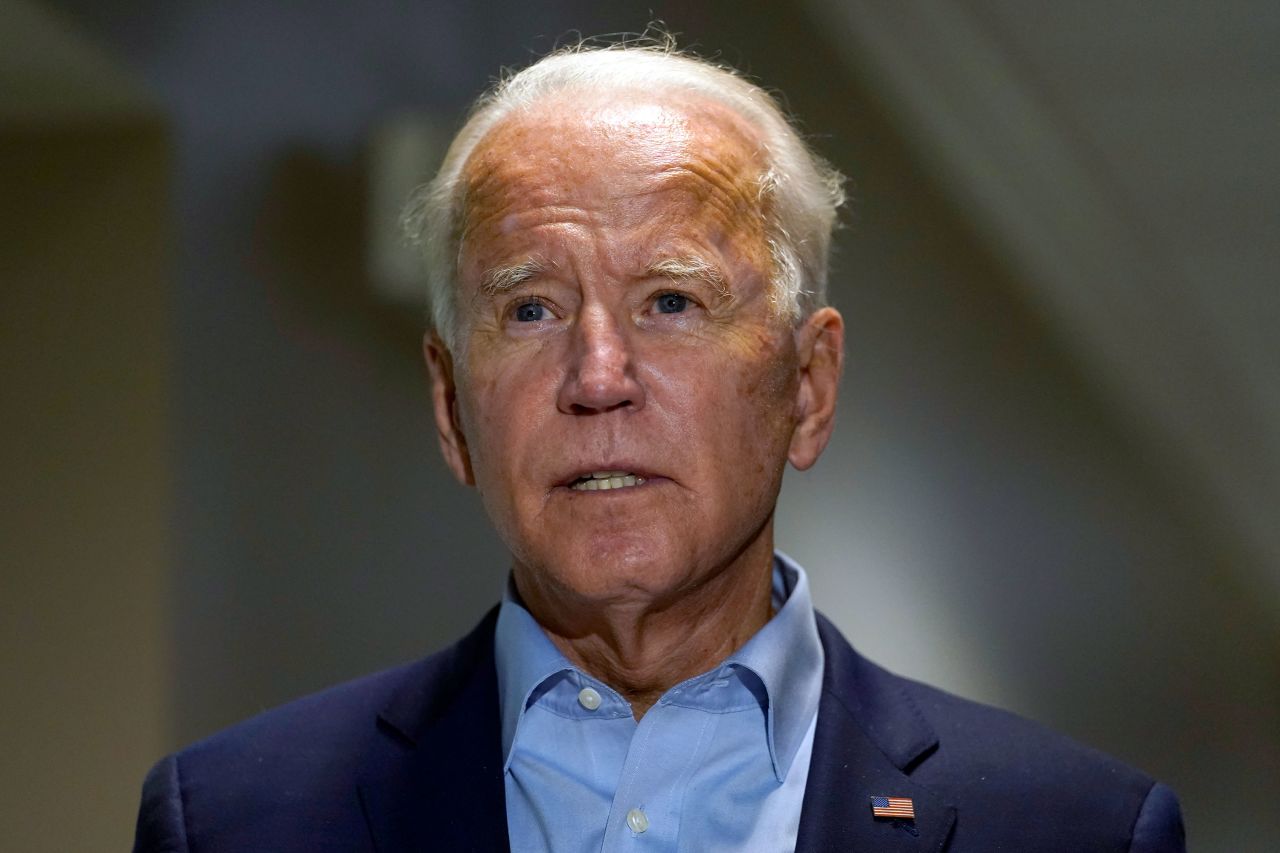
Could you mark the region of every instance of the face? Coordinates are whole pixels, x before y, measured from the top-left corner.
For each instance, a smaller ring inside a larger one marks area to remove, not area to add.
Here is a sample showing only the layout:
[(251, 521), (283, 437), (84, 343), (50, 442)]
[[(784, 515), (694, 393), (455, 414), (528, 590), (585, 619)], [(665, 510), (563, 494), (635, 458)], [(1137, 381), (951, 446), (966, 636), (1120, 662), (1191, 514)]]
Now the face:
[(841, 347), (839, 314), (824, 308), (798, 329), (781, 318), (770, 299), (770, 263), (757, 189), (759, 147), (750, 129), (725, 109), (709, 104), (635, 100), (551, 102), (499, 124), (473, 153), (463, 174), (467, 193), (459, 265), (459, 352), (449, 354), (435, 337), (428, 341), (438, 425), (446, 458), (459, 479), (478, 487), (488, 513), (514, 556), (516, 580), (523, 593), (593, 604), (629, 602), (651, 605), (688, 592), (771, 547), (772, 514), (787, 457), (801, 468), (813, 463), (829, 436)]

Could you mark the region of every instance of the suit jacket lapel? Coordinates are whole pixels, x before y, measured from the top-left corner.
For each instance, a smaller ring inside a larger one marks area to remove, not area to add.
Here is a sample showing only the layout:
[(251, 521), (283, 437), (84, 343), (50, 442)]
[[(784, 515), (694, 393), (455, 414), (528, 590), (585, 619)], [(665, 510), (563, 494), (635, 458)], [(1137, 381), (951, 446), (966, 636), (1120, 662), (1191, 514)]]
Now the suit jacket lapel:
[(499, 710), (493, 648), (496, 607), (471, 634), (456, 645), (413, 666), (401, 689), (378, 719), (378, 730), (370, 747), (360, 783), (361, 802), (378, 853), (405, 853), (430, 850), (470, 851), (504, 851), (509, 850), (502, 767)]
[[(825, 618), (818, 615), (818, 625), (825, 652), (824, 681), (796, 853), (826, 853), (830, 851), (942, 851), (955, 819), (955, 810), (936, 793), (913, 781), (909, 775), (938, 748), (936, 735), (892, 676), (860, 657)], [(870, 798), (874, 796), (911, 797), (916, 817), (914, 821), (873, 819)]]

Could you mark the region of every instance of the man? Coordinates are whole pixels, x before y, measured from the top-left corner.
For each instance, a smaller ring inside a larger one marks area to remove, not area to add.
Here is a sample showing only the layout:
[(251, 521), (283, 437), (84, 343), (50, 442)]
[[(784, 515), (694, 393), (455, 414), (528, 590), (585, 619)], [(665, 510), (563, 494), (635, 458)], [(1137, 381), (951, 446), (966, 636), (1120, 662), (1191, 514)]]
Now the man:
[(804, 571), (773, 549), (773, 515), (785, 463), (803, 469), (815, 464), (831, 433), (843, 352), (842, 317), (824, 303), (828, 244), (841, 194), (839, 176), (808, 150), (766, 94), (729, 72), (657, 47), (559, 52), (514, 76), (478, 105), (409, 220), (429, 259), (433, 325), (425, 343), (441, 450), (458, 480), (476, 487), (514, 562), (503, 605), (459, 644), (416, 664), (354, 682), (269, 712), (161, 761), (147, 780), (138, 827), (137, 850), (686, 850), (1181, 851), (1181, 818), (1173, 792), (1132, 769), (1016, 718), (890, 675), (859, 657), (812, 607)]

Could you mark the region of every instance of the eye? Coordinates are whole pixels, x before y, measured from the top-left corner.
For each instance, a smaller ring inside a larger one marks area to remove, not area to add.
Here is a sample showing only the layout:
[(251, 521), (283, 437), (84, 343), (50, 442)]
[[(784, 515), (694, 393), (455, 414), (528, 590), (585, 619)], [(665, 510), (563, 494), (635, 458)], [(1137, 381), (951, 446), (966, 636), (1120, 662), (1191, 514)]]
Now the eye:
[(514, 310), (514, 319), (518, 322), (526, 323), (531, 322), (536, 322), (546, 319), (547, 310), (543, 305), (537, 302), (524, 302), (516, 306)]
[(689, 298), (679, 293), (662, 293), (657, 299), (654, 305), (659, 313), (672, 314), (681, 313), (685, 311), (688, 306)]

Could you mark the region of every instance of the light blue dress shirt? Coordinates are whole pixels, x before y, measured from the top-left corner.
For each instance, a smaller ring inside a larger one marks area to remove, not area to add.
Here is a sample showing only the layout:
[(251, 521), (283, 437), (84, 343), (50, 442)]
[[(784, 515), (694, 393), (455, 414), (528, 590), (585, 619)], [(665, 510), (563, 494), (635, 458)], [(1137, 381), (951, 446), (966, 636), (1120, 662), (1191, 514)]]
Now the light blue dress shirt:
[(569, 853), (608, 851), (760, 851), (792, 851), (795, 847), (821, 689), (823, 657), (805, 572), (786, 556), (776, 552), (773, 585), (775, 616), (739, 650), (709, 671), (670, 688), (637, 724), (628, 702), (612, 688), (574, 667), (554, 646), (509, 586), (496, 627), (496, 658), (501, 706), (507, 817), (512, 850)]

